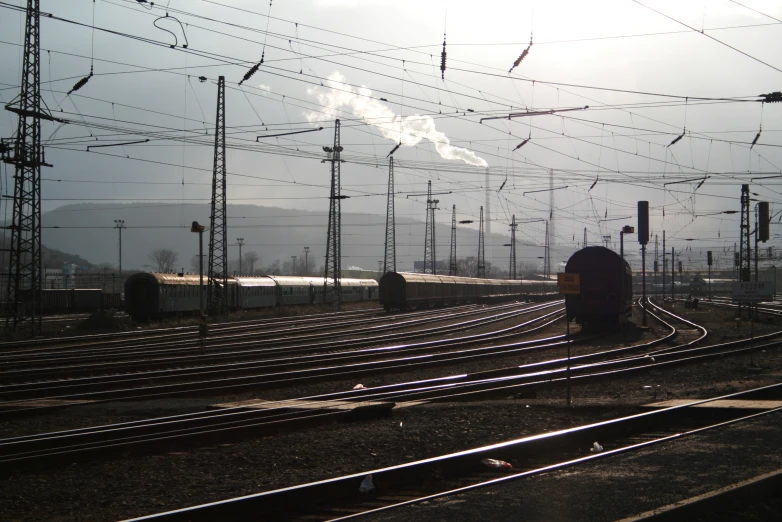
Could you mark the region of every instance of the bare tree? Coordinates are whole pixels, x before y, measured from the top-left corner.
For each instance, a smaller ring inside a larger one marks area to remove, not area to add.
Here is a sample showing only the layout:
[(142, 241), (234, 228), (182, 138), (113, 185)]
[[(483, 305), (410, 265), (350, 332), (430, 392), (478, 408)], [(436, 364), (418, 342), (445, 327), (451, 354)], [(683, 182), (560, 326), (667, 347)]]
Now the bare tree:
[(254, 251), (248, 251), (243, 254), (243, 262), (245, 266), (243, 267), (246, 273), (252, 276), (254, 272), (254, 268), (256, 261), (260, 266), (260, 256)]
[(173, 273), (178, 259), (178, 254), (173, 250), (165, 248), (156, 249), (147, 257), (153, 264), (153, 268), (162, 273)]

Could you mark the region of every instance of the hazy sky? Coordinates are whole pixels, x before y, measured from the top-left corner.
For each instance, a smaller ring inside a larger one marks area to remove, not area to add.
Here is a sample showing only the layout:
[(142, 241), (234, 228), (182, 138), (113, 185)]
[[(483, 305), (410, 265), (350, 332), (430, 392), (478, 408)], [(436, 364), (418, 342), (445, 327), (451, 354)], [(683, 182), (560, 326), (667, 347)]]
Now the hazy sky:
[[(703, 264), (701, 251), (711, 249), (720, 254), (738, 238), (738, 216), (717, 213), (739, 208), (740, 183), (782, 172), (782, 104), (760, 104), (758, 95), (782, 90), (782, 3), (775, 1), (681, 1), (664, 0), (566, 1), (276, 0), (272, 2), (175, 0), (142, 5), (135, 0), (41, 0), (41, 10), (65, 20), (41, 18), (41, 95), (52, 112), (71, 123), (43, 125), (47, 161), (55, 166), (43, 170), (44, 211), (82, 202), (176, 203), (184, 206), (179, 226), (190, 222), (186, 204), (208, 201), (210, 195), (217, 77), (227, 77), (228, 201), (326, 212), (329, 174), (322, 147), (333, 143), (335, 116), (342, 124), (344, 211), (385, 214), (388, 154), (401, 141), (396, 157), (396, 214), (424, 219), (425, 196), (427, 180), (438, 194), (438, 252), (446, 256), (452, 204), (459, 220), (476, 219), (485, 200), (486, 164), (490, 181), (491, 231), (506, 233), (513, 213), (520, 222), (518, 241), (542, 246), (550, 194), (554, 194), (554, 263), (582, 241), (585, 226), (592, 245), (609, 233), (615, 242), (622, 224), (635, 225), (636, 200), (650, 200), (653, 234), (665, 231), (676, 249), (693, 248), (687, 259), (694, 265)], [(6, 0), (0, 6), (0, 102), (7, 104), (19, 91), (24, 14), (10, 8), (27, 2)], [(752, 181), (753, 198), (772, 202), (772, 209), (781, 210), (782, 178)], [(526, 111), (586, 107), (590, 109), (547, 115), (483, 121), (479, 119)], [(229, 231), (262, 243), (262, 229), (241, 229), (242, 221), (230, 220)], [(0, 137), (11, 137), (17, 128), (15, 115), (0, 114)], [(322, 131), (256, 141), (256, 136), (322, 127)], [(535, 261), (543, 249), (529, 245), (519, 249), (519, 261)], [(94, 76), (76, 93), (65, 95), (89, 70), (94, 55)], [(236, 84), (263, 55), (264, 64), (241, 88)], [(441, 79), (440, 60), (444, 30), (447, 38), (447, 70)], [(507, 72), (529, 43), (531, 32), (534, 44), (512, 75)], [(95, 226), (112, 226), (110, 214), (94, 211)], [(507, 250), (494, 244), (490, 257), (504, 264)], [(148, 139), (147, 143), (85, 150), (88, 145), (119, 144)], [(2, 191), (7, 195), (12, 171), (4, 166)], [(382, 251), (369, 253), (366, 268), (373, 268)], [(524, 193), (549, 188), (549, 169), (553, 169), (553, 192)], [(422, 251), (404, 255), (403, 264), (422, 257)], [(114, 238), (112, 231), (96, 229), (96, 237)], [(762, 125), (762, 133), (752, 151), (749, 146)], [(381, 244), (384, 228), (363, 230), (376, 233)], [(11, 217), (5, 199), (0, 213)], [(683, 139), (668, 147), (686, 129)]]

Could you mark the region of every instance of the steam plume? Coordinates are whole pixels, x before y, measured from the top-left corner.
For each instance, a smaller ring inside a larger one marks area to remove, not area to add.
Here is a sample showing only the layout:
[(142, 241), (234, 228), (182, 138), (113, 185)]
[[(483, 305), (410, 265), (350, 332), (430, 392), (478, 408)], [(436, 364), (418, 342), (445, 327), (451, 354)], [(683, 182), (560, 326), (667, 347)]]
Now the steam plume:
[(323, 88), (317, 87), (307, 89), (308, 94), (315, 97), (323, 107), (322, 112), (306, 112), (306, 118), (311, 122), (323, 119), (324, 115), (338, 119), (340, 111), (344, 110), (364, 119), (368, 124), (377, 128), (383, 137), (406, 146), (414, 146), (426, 139), (433, 143), (439, 155), (446, 160), (460, 160), (468, 164), (481, 167), (488, 166), (487, 162), (468, 149), (452, 146), (447, 136), (443, 133), (436, 130), (434, 119), (427, 115), (413, 115), (403, 118), (392, 111), (384, 102), (370, 97), (373, 91), (365, 87), (355, 89), (345, 83), (346, 78), (337, 71), (330, 75)]

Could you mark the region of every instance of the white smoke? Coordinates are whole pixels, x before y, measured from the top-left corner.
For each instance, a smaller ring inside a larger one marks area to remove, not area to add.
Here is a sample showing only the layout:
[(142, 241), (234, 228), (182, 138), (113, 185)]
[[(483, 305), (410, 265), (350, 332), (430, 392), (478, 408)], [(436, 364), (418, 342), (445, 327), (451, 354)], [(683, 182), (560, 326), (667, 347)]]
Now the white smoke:
[(366, 123), (377, 128), (383, 137), (406, 146), (414, 146), (426, 139), (433, 143), (439, 155), (446, 160), (460, 160), (468, 164), (481, 167), (488, 166), (487, 162), (468, 149), (452, 146), (446, 135), (436, 130), (432, 116), (415, 114), (404, 118), (394, 113), (384, 102), (371, 97), (372, 91), (364, 86), (356, 89), (345, 83), (346, 78), (338, 72), (330, 75), (323, 88), (318, 87), (308, 88), (308, 94), (317, 98), (319, 104), (323, 106), (322, 112), (307, 111), (306, 116), (309, 122), (313, 122), (325, 118), (338, 118), (342, 110), (364, 119)]

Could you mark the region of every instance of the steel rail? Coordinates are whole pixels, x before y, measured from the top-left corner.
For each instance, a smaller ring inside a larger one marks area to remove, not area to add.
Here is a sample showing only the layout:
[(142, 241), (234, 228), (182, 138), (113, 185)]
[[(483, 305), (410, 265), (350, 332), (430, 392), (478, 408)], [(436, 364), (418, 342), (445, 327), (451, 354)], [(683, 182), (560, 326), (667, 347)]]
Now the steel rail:
[(21, 407), (24, 403), (43, 399), (56, 400), (125, 400), (133, 398), (143, 398), (191, 395), (195, 393), (225, 393), (242, 389), (295, 384), (303, 380), (359, 376), (385, 369), (405, 369), (437, 363), (450, 354), (420, 355), (387, 361), (356, 363), (345, 366), (328, 366), (284, 372), (257, 374), (239, 377), (224, 377), (219, 379), (204, 381), (194, 381), (176, 384), (164, 384), (139, 388), (87, 392), (74, 394), (52, 395), (42, 396), (27, 400), (7, 400), (0, 402), (0, 414), (6, 414), (12, 411), (28, 411)]
[[(289, 346), (285, 343), (269, 346), (268, 342), (254, 341), (237, 342), (229, 347), (239, 351), (214, 353), (206, 356), (194, 353), (192, 349), (186, 351), (185, 355), (173, 355), (168, 358), (133, 362), (111, 362), (95, 364), (83, 364), (78, 367), (57, 367), (53, 368), (9, 370), (0, 374), (0, 380), (6, 381), (21, 380), (31, 381), (36, 378), (57, 377), (57, 382), (61, 382), (66, 377), (75, 378), (94, 374), (98, 371), (115, 373), (124, 371), (124, 377), (132, 371), (177, 367), (177, 371), (186, 372), (180, 367), (191, 362), (201, 368), (205, 360), (234, 361), (245, 359), (259, 361), (282, 354), (289, 357), (293, 354), (320, 352), (330, 348), (339, 348), (346, 345), (358, 347), (388, 340), (412, 339), (432, 335), (444, 330), (456, 331), (500, 321), (553, 305), (535, 305), (519, 309), (517, 304), (513, 309), (488, 318), (480, 318), (460, 323), (413, 331), (406, 333), (395, 333), (334, 340), (320, 343)], [(459, 317), (492, 313), (491, 308), (446, 315), (448, 319)], [(438, 316), (415, 320), (407, 323), (417, 325), (439, 320), (444, 316)], [(371, 331), (394, 330), (399, 327), (397, 322), (387, 328), (383, 325), (367, 327)], [(15, 384), (0, 385), (0, 398), (5, 389)], [(350, 334), (363, 333), (363, 329), (355, 330)], [(262, 344), (263, 348), (252, 348)], [(333, 333), (326, 337), (334, 337)]]
[[(706, 415), (693, 406), (723, 399), (742, 399), (782, 395), (782, 385), (777, 385), (731, 394), (682, 405), (491, 445), (418, 461), (285, 488), (131, 519), (136, 522), (149, 521), (258, 520), (289, 520), (305, 516), (310, 520), (334, 520), (334, 507), (353, 512), (339, 518), (344, 520), (357, 516), (374, 515), (385, 510), (467, 491), (641, 449), (737, 423), (781, 412), (782, 408), (748, 415), (742, 411), (724, 409), (715, 413), (722, 416), (715, 422), (713, 411)], [(480, 465), (483, 458), (500, 459), (513, 462), (513, 470), (491, 470)], [(359, 486), (367, 475), (371, 475), (376, 489), (371, 495), (359, 493)], [(594, 440), (600, 440), (604, 452), (590, 453), (588, 448)]]

